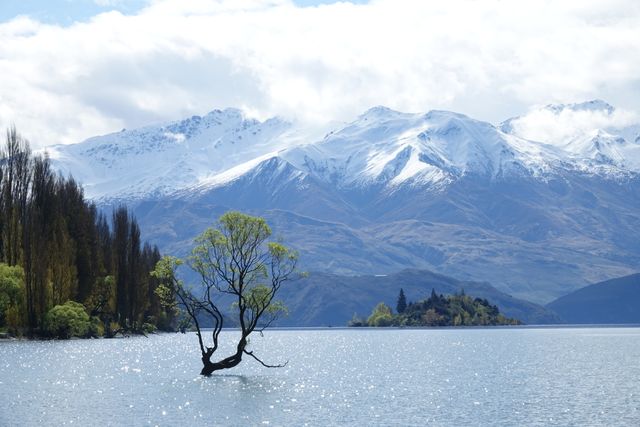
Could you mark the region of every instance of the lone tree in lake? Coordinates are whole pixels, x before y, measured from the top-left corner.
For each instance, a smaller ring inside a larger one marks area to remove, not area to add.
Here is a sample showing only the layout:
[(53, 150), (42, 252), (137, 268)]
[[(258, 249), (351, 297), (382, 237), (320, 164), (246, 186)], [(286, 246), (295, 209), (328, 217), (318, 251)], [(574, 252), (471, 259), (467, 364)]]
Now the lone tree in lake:
[[(208, 229), (196, 239), (196, 244), (186, 262), (200, 277), (200, 284), (189, 289), (176, 275), (176, 270), (184, 261), (174, 257), (163, 257), (152, 274), (162, 282), (157, 292), (165, 304), (183, 308), (191, 319), (195, 327), (202, 356), (203, 368), (200, 374), (208, 376), (216, 371), (234, 367), (241, 362), (243, 355), (250, 356), (266, 367), (281, 367), (285, 365), (271, 365), (264, 362), (247, 348), (249, 335), (255, 331), (261, 332), (272, 324), (285, 309), (284, 305), (275, 298), (283, 283), (292, 278), (296, 270), (297, 254), (278, 242), (268, 242), (272, 232), (264, 219), (235, 212), (229, 212), (221, 216), (216, 227)], [(230, 296), (241, 334), (234, 354), (216, 361), (211, 360), (219, 347), (219, 337), (225, 321), (220, 305), (225, 300), (224, 295)], [(211, 344), (207, 343), (201, 329), (202, 315), (212, 320)]]

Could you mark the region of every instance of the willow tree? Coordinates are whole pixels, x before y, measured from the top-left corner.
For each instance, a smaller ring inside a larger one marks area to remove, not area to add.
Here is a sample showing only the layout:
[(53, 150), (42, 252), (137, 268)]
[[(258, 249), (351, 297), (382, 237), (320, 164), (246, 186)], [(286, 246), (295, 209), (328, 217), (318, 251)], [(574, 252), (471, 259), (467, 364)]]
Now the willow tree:
[[(153, 275), (162, 282), (157, 291), (165, 304), (181, 308), (189, 315), (195, 327), (203, 362), (201, 374), (207, 376), (216, 371), (237, 366), (246, 354), (266, 367), (281, 367), (285, 365), (271, 365), (264, 362), (248, 348), (248, 338), (255, 331), (261, 332), (272, 324), (285, 309), (283, 304), (275, 298), (283, 283), (293, 278), (296, 270), (297, 254), (278, 242), (269, 241), (271, 230), (264, 219), (236, 212), (229, 212), (221, 216), (216, 226), (208, 229), (196, 239), (196, 245), (185, 263), (199, 275), (199, 284), (188, 288), (176, 275), (176, 270), (184, 261), (174, 257), (165, 257), (159, 261)], [(216, 360), (212, 360), (219, 348), (219, 338), (226, 319), (221, 304), (232, 300), (231, 310), (241, 332), (232, 355)], [(210, 335), (204, 336), (201, 324), (204, 315), (211, 320), (213, 327)]]

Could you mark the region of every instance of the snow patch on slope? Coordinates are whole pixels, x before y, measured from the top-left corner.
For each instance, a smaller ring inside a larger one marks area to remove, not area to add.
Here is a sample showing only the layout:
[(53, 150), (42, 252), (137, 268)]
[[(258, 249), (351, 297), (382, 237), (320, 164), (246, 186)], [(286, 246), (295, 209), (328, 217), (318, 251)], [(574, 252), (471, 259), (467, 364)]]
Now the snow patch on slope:
[[(519, 177), (543, 179), (567, 169), (583, 173), (617, 177), (640, 172), (640, 127), (636, 115), (615, 109), (601, 100), (578, 104), (549, 105), (503, 122), (499, 127), (453, 112), (403, 113), (380, 106), (369, 109), (355, 120), (318, 139), (316, 132), (277, 118), (261, 121), (246, 116), (237, 109), (216, 110), (204, 116), (194, 116), (183, 120), (91, 138), (79, 144), (49, 147), (49, 152), (55, 167), (65, 174), (71, 173), (84, 184), (87, 197), (98, 200), (144, 198), (168, 195), (175, 192), (200, 191), (223, 185), (246, 176), (265, 177), (268, 172), (281, 177), (283, 183), (307, 175), (340, 189), (374, 188), (392, 191), (403, 186), (417, 186), (429, 189), (442, 189), (464, 176), (477, 176), (492, 180)], [(287, 178), (282, 175), (281, 167), (286, 167)]]
[(426, 114), (413, 114), (401, 113), (381, 107), (375, 107), (341, 130), (330, 134), (322, 142), (286, 150), (280, 154), (294, 165), (327, 181), (343, 187), (355, 187), (371, 185), (396, 186), (405, 184), (435, 186), (445, 184), (464, 175), (475, 174), (496, 178), (500, 176), (512, 174), (536, 174), (549, 169), (547, 161), (558, 157), (552, 147), (532, 143), (511, 135), (505, 134), (488, 123), (474, 120), (464, 115), (445, 111), (432, 111)]
[(85, 183), (85, 190), (88, 196), (94, 199), (107, 199), (113, 197), (127, 197), (131, 198), (166, 194), (199, 183), (220, 183), (248, 170), (250, 166), (245, 164), (248, 160), (257, 164), (261, 158), (279, 149), (300, 143), (299, 139), (306, 140), (292, 124), (278, 118), (273, 118), (262, 122), (245, 116), (240, 110), (228, 109), (223, 111), (216, 110), (202, 117), (197, 116), (163, 125), (153, 126), (91, 138), (79, 144), (52, 147), (48, 149), (55, 167), (64, 173), (72, 173), (81, 182)]
[(615, 108), (600, 99), (583, 103), (551, 105), (532, 110), (524, 116), (516, 117), (503, 122), (500, 127), (503, 131), (529, 140), (543, 142), (558, 148), (565, 163), (588, 173), (607, 173), (614, 174), (634, 172), (640, 172), (640, 158), (638, 154), (640, 139), (640, 127), (637, 123), (640, 119), (637, 114)]

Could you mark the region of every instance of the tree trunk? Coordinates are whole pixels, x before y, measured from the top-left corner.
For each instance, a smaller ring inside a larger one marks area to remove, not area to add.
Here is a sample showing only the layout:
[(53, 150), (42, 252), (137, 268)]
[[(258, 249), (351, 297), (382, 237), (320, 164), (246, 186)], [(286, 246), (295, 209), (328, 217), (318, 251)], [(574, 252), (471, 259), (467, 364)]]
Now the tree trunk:
[(238, 344), (236, 353), (218, 362), (211, 362), (211, 358), (213, 354), (213, 351), (208, 351), (202, 356), (203, 367), (200, 374), (204, 376), (210, 376), (214, 372), (219, 370), (232, 368), (236, 366), (241, 362), (243, 353), (246, 346), (246, 339), (244, 336)]

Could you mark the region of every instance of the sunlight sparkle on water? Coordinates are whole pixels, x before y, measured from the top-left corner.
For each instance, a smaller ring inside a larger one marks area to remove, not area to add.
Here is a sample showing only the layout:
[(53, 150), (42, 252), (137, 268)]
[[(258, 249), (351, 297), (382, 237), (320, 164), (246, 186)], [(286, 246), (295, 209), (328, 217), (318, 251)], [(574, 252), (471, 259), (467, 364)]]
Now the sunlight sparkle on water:
[[(195, 335), (168, 334), (128, 339), (21, 342), (0, 342), (0, 425), (87, 425), (174, 425), (187, 422), (191, 425), (389, 425), (421, 425), (427, 422), (439, 425), (565, 425), (570, 424), (639, 425), (640, 365), (640, 329), (617, 329), (337, 330), (292, 331), (269, 331), (264, 338), (256, 337), (250, 343), (266, 362), (290, 361), (284, 369), (265, 369), (249, 358), (236, 368), (207, 378), (199, 377), (200, 365)], [(224, 331), (222, 341), (230, 344), (233, 332)], [(231, 345), (221, 349), (222, 354), (231, 352)]]

